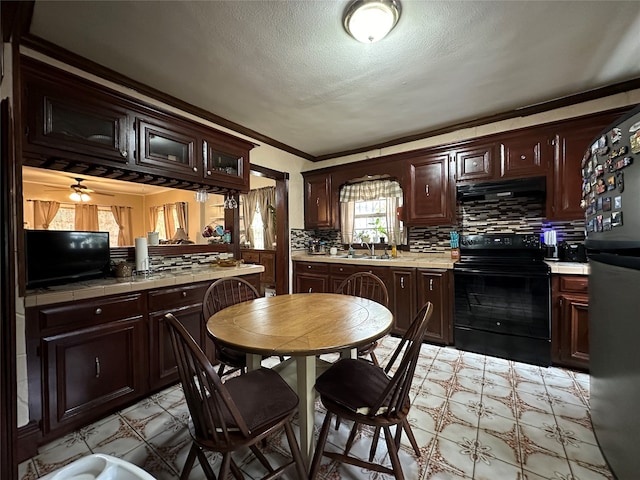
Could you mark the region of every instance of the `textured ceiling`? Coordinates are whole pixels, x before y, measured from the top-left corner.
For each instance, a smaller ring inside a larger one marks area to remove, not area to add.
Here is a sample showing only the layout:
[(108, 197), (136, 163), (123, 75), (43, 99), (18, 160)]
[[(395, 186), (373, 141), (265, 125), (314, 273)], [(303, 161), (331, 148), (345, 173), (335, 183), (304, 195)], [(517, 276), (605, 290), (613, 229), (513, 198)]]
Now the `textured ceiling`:
[(36, 1), (30, 33), (136, 80), (314, 157), (357, 149), (629, 80), (640, 78), (640, 2), (594, 1), (446, 1), (402, 0), (402, 19), (388, 37), (375, 44), (361, 44), (347, 35), (340, 21), (348, 0), (122, 1)]

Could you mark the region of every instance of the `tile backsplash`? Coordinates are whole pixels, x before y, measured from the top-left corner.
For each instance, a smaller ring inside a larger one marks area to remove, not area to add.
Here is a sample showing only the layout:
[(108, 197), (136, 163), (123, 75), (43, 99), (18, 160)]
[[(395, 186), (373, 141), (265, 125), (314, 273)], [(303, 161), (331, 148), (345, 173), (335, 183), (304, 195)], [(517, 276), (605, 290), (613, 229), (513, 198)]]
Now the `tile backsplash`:
[[(409, 251), (417, 253), (446, 253), (449, 249), (449, 234), (451, 230), (456, 230), (462, 235), (507, 233), (538, 234), (552, 228), (557, 231), (558, 241), (583, 242), (585, 237), (584, 220), (569, 222), (550, 222), (545, 219), (544, 199), (532, 196), (503, 199), (480, 200), (457, 204), (457, 224), (452, 226), (414, 227), (409, 228)], [(304, 249), (311, 238), (326, 241), (328, 246), (341, 245), (340, 232), (333, 230), (312, 230), (292, 229), (291, 234), (291, 249)]]

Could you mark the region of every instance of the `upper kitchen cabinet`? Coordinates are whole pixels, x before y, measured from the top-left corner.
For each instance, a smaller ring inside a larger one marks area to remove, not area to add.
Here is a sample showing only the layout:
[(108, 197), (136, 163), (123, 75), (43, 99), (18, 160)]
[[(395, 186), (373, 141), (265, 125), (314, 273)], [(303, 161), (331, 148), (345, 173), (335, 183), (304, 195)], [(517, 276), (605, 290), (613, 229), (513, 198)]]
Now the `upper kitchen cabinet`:
[(305, 229), (329, 229), (334, 228), (335, 220), (333, 213), (333, 202), (331, 194), (331, 174), (304, 174), (305, 203), (304, 206)]
[(489, 181), (496, 177), (496, 169), (495, 153), (496, 149), (493, 143), (488, 145), (475, 145), (455, 150), (453, 153), (455, 157), (456, 169), (456, 181), (460, 182), (473, 181)]
[(236, 188), (242, 191), (248, 190), (250, 170), (249, 159), (249, 151), (254, 146), (250, 143), (230, 137), (224, 137), (220, 135), (205, 134), (202, 140), (202, 148), (204, 172), (204, 178), (207, 180), (215, 180), (217, 184), (230, 188)]
[(500, 158), (501, 162), (499, 176), (501, 178), (520, 178), (538, 176), (546, 176), (552, 165), (553, 152), (551, 144), (553, 139), (543, 130), (531, 129), (525, 132), (520, 131), (511, 135), (505, 135), (499, 140)]
[(29, 58), (22, 58), (21, 104), (20, 108), (25, 140), (21, 143), (25, 165), (177, 188), (194, 189), (211, 186), (213, 191), (231, 191), (244, 193), (249, 191), (249, 153), (254, 144), (154, 107), (97, 84)]
[(567, 221), (584, 219), (584, 211), (580, 205), (582, 197), (582, 182), (581, 163), (585, 152), (598, 134), (608, 125), (625, 113), (629, 109), (619, 109), (612, 112), (608, 112), (583, 119), (564, 122), (556, 127), (553, 143), (554, 149), (554, 163), (552, 184), (547, 186), (547, 219), (552, 220)]
[(196, 154), (198, 141), (195, 133), (186, 126), (182, 126), (169, 119), (136, 118), (136, 128), (139, 138), (138, 143), (139, 147), (136, 162), (140, 165), (162, 170), (166, 172), (173, 172), (180, 177), (191, 177), (199, 180), (203, 175), (202, 168), (198, 168), (199, 163)]
[(34, 70), (29, 62), (24, 66), (22, 78), (22, 106), (25, 142), (23, 142), (23, 150), (31, 165), (37, 166), (51, 157), (69, 158), (92, 163), (105, 161), (117, 165), (126, 165), (132, 157), (132, 147), (128, 133), (130, 129), (130, 118), (128, 110), (108, 94), (91, 88), (83, 83), (71, 83), (68, 78)]
[(407, 181), (406, 196), (407, 201), (405, 207), (406, 212), (404, 221), (408, 225), (443, 225), (453, 223), (455, 212), (455, 200), (454, 195), (455, 191), (451, 169), (453, 162), (448, 152), (425, 155), (410, 159), (407, 163), (406, 177)]

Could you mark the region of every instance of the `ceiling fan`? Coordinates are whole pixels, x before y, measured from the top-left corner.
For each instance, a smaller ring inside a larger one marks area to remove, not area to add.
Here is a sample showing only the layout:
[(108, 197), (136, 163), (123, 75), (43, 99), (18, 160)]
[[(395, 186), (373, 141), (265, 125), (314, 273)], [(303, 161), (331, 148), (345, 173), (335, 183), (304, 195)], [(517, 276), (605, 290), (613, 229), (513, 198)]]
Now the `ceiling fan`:
[(71, 190), (69, 197), (72, 200), (78, 202), (87, 202), (91, 200), (91, 196), (89, 194), (95, 193), (98, 195), (115, 196), (107, 193), (102, 193), (96, 192), (88, 187), (82, 183), (85, 180), (82, 178), (75, 178), (76, 183), (69, 186)]

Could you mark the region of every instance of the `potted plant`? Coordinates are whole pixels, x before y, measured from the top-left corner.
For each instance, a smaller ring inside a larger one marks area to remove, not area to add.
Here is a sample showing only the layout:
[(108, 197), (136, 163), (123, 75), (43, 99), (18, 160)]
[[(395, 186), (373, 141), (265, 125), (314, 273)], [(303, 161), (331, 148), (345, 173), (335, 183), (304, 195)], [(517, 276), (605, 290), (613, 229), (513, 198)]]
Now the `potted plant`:
[(373, 226), (374, 234), (374, 238), (379, 236), (379, 240), (381, 243), (385, 243), (385, 238), (387, 234), (387, 230), (386, 229), (382, 223), (380, 218), (376, 218), (375, 221), (369, 224)]

